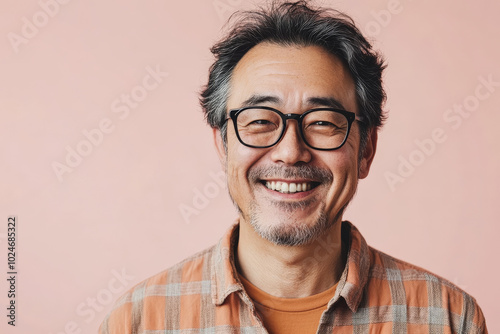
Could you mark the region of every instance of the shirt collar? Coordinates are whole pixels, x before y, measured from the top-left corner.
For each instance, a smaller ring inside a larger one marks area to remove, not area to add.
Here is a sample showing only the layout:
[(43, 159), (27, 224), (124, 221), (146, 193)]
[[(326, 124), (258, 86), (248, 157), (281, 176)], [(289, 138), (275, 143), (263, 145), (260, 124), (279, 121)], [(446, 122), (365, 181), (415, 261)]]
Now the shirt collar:
[(362, 297), (364, 288), (368, 280), (370, 261), (369, 248), (365, 240), (357, 228), (353, 224), (348, 221), (344, 221), (342, 225), (342, 241), (348, 245), (348, 252), (346, 265), (340, 279), (335, 295), (330, 302), (328, 308), (337, 300), (339, 296), (343, 297), (352, 312), (356, 312)]
[(238, 222), (231, 226), (216, 246), (212, 255), (211, 275), (212, 287), (211, 293), (212, 295), (212, 302), (218, 306), (224, 302), (227, 296), (236, 291), (243, 290), (243, 287), (239, 280), (235, 265), (235, 253), (239, 235), (239, 225)]
[[(355, 313), (362, 297), (363, 290), (367, 282), (370, 264), (369, 248), (365, 240), (357, 228), (348, 221), (344, 221), (342, 225), (342, 241), (348, 245), (348, 252), (346, 264), (338, 284), (335, 295), (329, 303), (328, 307), (335, 303), (339, 297), (343, 297), (351, 311)], [(238, 240), (239, 232), (239, 226), (237, 221), (225, 234), (216, 246), (212, 255), (212, 270), (211, 274), (212, 286), (212, 300), (215, 305), (221, 305), (225, 300), (227, 296), (234, 292), (244, 290), (238, 276), (235, 265), (235, 252)]]

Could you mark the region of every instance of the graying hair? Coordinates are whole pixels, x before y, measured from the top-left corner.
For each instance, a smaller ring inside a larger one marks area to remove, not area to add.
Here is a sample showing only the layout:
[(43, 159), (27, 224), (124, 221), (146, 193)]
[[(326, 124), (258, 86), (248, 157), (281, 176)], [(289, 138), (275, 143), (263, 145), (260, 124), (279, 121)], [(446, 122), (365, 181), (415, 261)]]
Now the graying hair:
[(350, 17), (336, 10), (312, 7), (307, 1), (288, 2), (274, 1), (268, 7), (253, 11), (238, 12), (233, 18), (238, 19), (225, 38), (214, 45), (211, 50), (215, 57), (215, 61), (210, 68), (208, 82), (200, 94), (200, 101), (207, 122), (211, 127), (220, 129), (225, 149), (227, 138), (227, 100), (229, 95), (231, 75), (237, 63), (252, 47), (263, 42), (269, 42), (285, 46), (319, 46), (339, 58), (351, 75), (355, 83), (356, 99), (360, 115), (366, 120), (360, 123), (360, 159), (368, 140), (368, 131), (374, 128), (378, 130), (382, 125), (386, 117), (382, 110), (386, 97), (382, 84), (382, 73), (385, 67), (382, 57), (374, 51), (371, 45), (363, 36)]

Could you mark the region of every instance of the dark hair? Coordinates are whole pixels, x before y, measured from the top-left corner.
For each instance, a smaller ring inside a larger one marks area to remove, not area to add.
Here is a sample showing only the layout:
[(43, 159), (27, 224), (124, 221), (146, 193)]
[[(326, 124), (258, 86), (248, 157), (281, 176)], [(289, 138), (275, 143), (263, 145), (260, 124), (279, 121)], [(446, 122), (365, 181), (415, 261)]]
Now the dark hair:
[(319, 46), (339, 58), (350, 72), (355, 84), (357, 105), (361, 116), (365, 119), (365, 123), (359, 123), (361, 132), (360, 157), (367, 142), (368, 130), (374, 127), (378, 129), (386, 118), (381, 108), (386, 97), (382, 84), (382, 73), (385, 66), (382, 57), (372, 49), (371, 45), (363, 36), (350, 17), (336, 10), (321, 8), (314, 8), (305, 1), (296, 2), (272, 2), (269, 7), (254, 11), (238, 12), (236, 16), (240, 18), (225, 37), (211, 48), (216, 60), (210, 68), (208, 82), (201, 93), (200, 101), (207, 121), (211, 127), (220, 129), (225, 146), (227, 138), (226, 106), (231, 75), (237, 63), (254, 46), (263, 42), (269, 42), (281, 45)]

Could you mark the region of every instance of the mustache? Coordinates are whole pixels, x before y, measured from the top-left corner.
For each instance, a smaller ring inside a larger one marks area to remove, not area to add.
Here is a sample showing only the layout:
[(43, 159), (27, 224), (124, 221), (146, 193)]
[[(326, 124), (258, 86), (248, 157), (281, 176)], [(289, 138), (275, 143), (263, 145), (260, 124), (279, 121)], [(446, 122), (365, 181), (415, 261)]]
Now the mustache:
[(314, 166), (306, 165), (300, 166), (280, 166), (256, 167), (249, 170), (248, 179), (253, 183), (265, 178), (283, 178), (310, 179), (315, 181), (330, 182), (334, 181), (332, 171)]

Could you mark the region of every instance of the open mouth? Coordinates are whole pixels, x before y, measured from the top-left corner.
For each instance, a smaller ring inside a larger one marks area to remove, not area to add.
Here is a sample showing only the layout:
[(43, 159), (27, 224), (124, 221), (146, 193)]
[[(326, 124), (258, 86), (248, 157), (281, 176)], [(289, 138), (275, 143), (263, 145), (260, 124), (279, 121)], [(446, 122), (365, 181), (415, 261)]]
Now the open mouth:
[(312, 181), (296, 183), (294, 182), (272, 181), (261, 180), (261, 183), (269, 189), (272, 190), (283, 193), (293, 193), (309, 191), (319, 185), (319, 182), (312, 182)]

